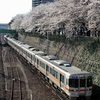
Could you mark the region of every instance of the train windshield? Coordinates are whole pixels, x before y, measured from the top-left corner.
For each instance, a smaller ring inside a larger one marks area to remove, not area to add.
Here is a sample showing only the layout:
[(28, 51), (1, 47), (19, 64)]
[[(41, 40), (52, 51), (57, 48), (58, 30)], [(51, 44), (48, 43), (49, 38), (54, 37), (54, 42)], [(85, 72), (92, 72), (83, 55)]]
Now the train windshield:
[(87, 78), (87, 87), (93, 86), (92, 85), (92, 77), (91, 76)]
[(80, 81), (80, 87), (85, 87), (85, 84), (86, 82), (84, 78), (81, 78)]
[(72, 87), (77, 88), (78, 86), (78, 79), (69, 79), (69, 87)]

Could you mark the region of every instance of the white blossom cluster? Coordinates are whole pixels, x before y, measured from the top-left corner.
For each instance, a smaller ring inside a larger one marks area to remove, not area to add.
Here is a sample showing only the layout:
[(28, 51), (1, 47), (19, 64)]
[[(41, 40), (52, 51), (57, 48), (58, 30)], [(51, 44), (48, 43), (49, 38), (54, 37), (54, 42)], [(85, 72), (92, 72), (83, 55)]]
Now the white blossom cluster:
[(38, 6), (33, 8), (32, 11), (31, 11), (26, 14), (22, 15), (18, 15), (14, 17), (10, 23), (10, 27), (13, 29), (24, 29), (26, 31), (37, 31), (41, 33), (45, 33), (47, 31), (53, 32), (58, 29), (61, 28), (63, 28), (65, 33), (67, 32), (71, 33), (72, 28), (76, 26), (76, 27), (78, 26), (80, 22), (84, 21), (88, 28), (88, 29), (97, 28), (99, 31), (100, 29), (100, 0), (55, 0), (55, 2), (44, 4), (42, 4)]
[(10, 22), (9, 25), (10, 23), (10, 28), (12, 29), (16, 29), (16, 30), (20, 29), (20, 25), (22, 20), (24, 16), (25, 15), (17, 15), (14, 17), (13, 18)]

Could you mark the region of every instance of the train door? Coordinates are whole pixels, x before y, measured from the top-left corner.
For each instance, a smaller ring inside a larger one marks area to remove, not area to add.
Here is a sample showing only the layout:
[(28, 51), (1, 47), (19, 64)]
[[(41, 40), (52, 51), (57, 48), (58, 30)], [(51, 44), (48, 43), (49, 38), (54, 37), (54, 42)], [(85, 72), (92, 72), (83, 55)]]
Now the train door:
[(32, 65), (32, 55), (30, 55), (30, 60)]
[(46, 66), (46, 76), (48, 76), (49, 70), (49, 66), (47, 64)]
[(36, 56), (32, 55), (32, 63), (34, 67), (35, 65), (35, 57)]
[(25, 57), (26, 55), (25, 59), (26, 58), (27, 61), (27, 56), (28, 56), (26, 51)]
[(61, 73), (60, 75), (60, 86), (63, 87), (64, 85), (64, 77)]
[(37, 58), (37, 70), (39, 67), (39, 60)]

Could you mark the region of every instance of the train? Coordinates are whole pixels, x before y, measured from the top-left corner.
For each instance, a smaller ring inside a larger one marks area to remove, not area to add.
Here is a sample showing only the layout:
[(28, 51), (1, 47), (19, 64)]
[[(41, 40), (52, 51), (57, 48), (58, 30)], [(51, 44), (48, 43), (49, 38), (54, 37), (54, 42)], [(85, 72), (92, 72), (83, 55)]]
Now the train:
[(83, 70), (72, 65), (68, 62), (67, 61), (58, 59), (57, 57), (53, 55), (49, 55), (44, 52), (25, 43), (15, 39), (7, 35), (4, 35), (4, 39), (6, 43), (10, 46), (19, 54), (29, 62), (32, 66), (33, 67), (35, 67), (45, 78), (51, 84), (57, 89), (58, 89), (63, 92), (64, 92), (64, 94), (68, 96), (69, 100), (79, 100), (79, 98), (86, 98), (83, 100), (90, 100), (92, 93), (92, 74), (89, 72)]

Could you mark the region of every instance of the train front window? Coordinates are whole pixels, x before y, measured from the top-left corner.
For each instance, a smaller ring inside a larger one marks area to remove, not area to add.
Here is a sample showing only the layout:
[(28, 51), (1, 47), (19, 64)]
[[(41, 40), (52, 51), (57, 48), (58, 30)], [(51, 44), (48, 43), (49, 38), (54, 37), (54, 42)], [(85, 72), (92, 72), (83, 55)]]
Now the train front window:
[(92, 77), (88, 77), (87, 80), (87, 87), (93, 86), (92, 85)]
[(69, 87), (72, 87), (77, 88), (78, 86), (78, 79), (69, 79)]
[(80, 87), (85, 87), (85, 79), (83, 78), (84, 79), (80, 79)]

